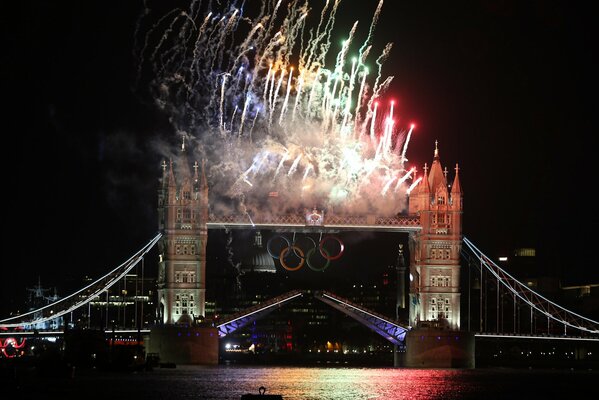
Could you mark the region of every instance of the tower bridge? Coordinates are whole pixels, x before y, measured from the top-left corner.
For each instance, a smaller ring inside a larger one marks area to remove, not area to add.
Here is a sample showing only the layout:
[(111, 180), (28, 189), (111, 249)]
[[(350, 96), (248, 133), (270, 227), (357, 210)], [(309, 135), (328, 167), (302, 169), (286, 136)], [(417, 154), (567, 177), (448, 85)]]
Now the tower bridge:
[[(149, 329), (150, 351), (161, 352), (161, 357), (183, 363), (218, 363), (218, 335), (223, 336), (301, 295), (301, 291), (278, 297), (217, 323), (206, 311), (206, 247), (209, 229), (267, 229), (279, 232), (330, 234), (346, 231), (390, 232), (408, 235), (409, 261), (407, 268), (400, 269), (400, 280), (409, 277), (408, 292), (399, 296), (397, 305), (407, 310), (407, 320), (399, 321), (398, 316), (384, 316), (330, 292), (320, 292), (316, 298), (351, 316), (394, 344), (407, 349), (407, 366), (473, 366), (474, 332), (479, 337), (509, 337), (511, 341), (525, 330), (526, 337), (568, 337), (575, 339), (599, 341), (599, 323), (569, 310), (538, 294), (495, 264), (462, 233), (463, 196), (457, 163), (454, 177), (450, 186), (447, 169), (442, 168), (438, 148), (435, 147), (431, 169), (425, 164), (421, 180), (408, 195), (408, 207), (391, 216), (369, 215), (347, 215), (312, 207), (291, 214), (245, 213), (218, 214), (210, 208), (205, 166), (194, 162), (192, 174), (184, 147), (178, 161), (181, 165), (175, 174), (174, 163), (164, 164), (158, 195), (158, 234), (129, 259), (102, 277), (73, 294), (40, 309), (0, 320), (1, 336), (26, 337), (34, 325), (61, 316), (82, 312), (90, 319), (90, 302), (105, 295), (108, 306), (108, 290), (136, 269), (143, 268), (143, 260), (154, 245), (158, 245), (159, 256), (156, 292), (158, 324), (148, 327), (137, 319), (137, 301), (135, 326), (122, 326), (138, 334)], [(462, 310), (466, 288), (461, 287), (463, 268), (468, 268), (468, 278), (480, 276), (479, 286), (490, 279), (496, 287), (494, 299), (481, 289), (478, 307), (480, 324), (471, 328), (470, 284), (469, 283), (467, 315)], [(294, 248), (294, 243), (286, 239), (288, 246), (270, 256), (283, 262), (292, 252), (302, 260), (310, 258)], [(329, 261), (341, 255), (343, 248), (335, 256), (321, 243), (313, 242), (315, 251)], [(486, 303), (495, 300), (496, 312), (489, 318)], [(493, 332), (487, 331), (487, 321), (496, 318)], [(452, 349), (459, 349), (462, 359), (456, 360)], [(504, 324), (504, 314), (509, 312), (509, 323)], [(4, 339), (0, 344), (8, 346), (8, 339)]]

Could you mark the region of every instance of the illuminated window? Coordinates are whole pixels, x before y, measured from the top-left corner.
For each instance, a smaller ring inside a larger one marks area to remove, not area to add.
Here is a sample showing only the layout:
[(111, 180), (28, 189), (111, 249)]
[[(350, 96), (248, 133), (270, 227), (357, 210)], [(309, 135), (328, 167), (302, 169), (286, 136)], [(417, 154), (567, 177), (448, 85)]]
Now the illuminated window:
[(437, 278), (436, 276), (432, 276), (431, 279), (431, 286), (436, 287), (438, 285)]
[(437, 314), (436, 299), (431, 299), (430, 302), (429, 311), (430, 319), (435, 319), (437, 318)]
[(181, 276), (180, 272), (175, 272), (175, 281), (176, 283), (181, 282)]

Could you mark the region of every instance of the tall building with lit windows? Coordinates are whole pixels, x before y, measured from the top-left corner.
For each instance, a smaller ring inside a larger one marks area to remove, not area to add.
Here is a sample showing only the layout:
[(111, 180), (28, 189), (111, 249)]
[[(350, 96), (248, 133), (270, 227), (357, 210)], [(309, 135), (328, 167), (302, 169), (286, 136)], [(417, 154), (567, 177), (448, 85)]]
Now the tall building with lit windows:
[(410, 324), (414, 326), (434, 325), (459, 330), (460, 326), (460, 263), (463, 196), (458, 174), (459, 169), (456, 163), (453, 185), (448, 186), (448, 170), (442, 168), (437, 145), (436, 145), (432, 164), (429, 171), (425, 163), (422, 179), (410, 194), (409, 201), (409, 213), (419, 215), (422, 230), (410, 233)]
[(158, 291), (158, 318), (165, 324), (189, 324), (204, 318), (205, 314), (205, 286), (207, 227), (208, 203), (208, 188), (203, 166), (199, 165), (197, 161), (193, 164), (193, 173), (183, 144), (177, 162), (163, 163), (163, 172), (158, 197), (158, 206), (159, 228), (163, 235), (159, 243), (159, 270), (157, 282)]

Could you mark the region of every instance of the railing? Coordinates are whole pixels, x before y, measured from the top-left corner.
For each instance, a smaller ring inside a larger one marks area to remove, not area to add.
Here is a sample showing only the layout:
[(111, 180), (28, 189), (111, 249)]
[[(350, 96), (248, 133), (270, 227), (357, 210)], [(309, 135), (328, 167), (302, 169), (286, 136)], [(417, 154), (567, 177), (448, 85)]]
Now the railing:
[(220, 215), (210, 214), (208, 220), (209, 227), (226, 226), (271, 226), (276, 227), (280, 226), (293, 227), (323, 227), (347, 229), (353, 228), (383, 230), (402, 230), (409, 231), (421, 229), (419, 217), (415, 215), (403, 216), (382, 217), (374, 215), (324, 215), (316, 223), (309, 219), (309, 215), (292, 214), (278, 215), (251, 215), (246, 214), (224, 215)]

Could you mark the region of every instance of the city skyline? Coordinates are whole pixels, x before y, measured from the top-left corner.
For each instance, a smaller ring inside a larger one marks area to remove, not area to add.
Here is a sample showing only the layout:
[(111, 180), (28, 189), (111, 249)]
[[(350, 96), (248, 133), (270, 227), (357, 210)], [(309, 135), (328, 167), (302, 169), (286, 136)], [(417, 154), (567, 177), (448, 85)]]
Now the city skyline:
[[(573, 279), (594, 279), (584, 265), (593, 263), (592, 239), (581, 232), (582, 221), (595, 216), (573, 214), (589, 201), (584, 186), (569, 181), (591, 182), (595, 123), (592, 119), (594, 70), (590, 12), (555, 1), (542, 4), (480, 2), (472, 5), (438, 4), (433, 7), (389, 1), (384, 4), (373, 40), (380, 46), (390, 41), (395, 44), (382, 70), (395, 79), (383, 97), (396, 100), (400, 124), (416, 123), (407, 157), (421, 175), (425, 162), (430, 166), (437, 140), (443, 166), (454, 176), (453, 166), (459, 162), (464, 199), (464, 235), (493, 255), (505, 254), (517, 247), (535, 247), (540, 261), (559, 271), (566, 268)], [(19, 255), (10, 269), (16, 283), (4, 292), (11, 300), (37, 283), (37, 277), (51, 286), (85, 275), (97, 276), (117, 265), (151, 238), (157, 230), (156, 201), (161, 159), (151, 145), (172, 130), (163, 115), (130, 90), (136, 67), (132, 59), (135, 23), (142, 10), (142, 3), (124, 5), (32, 2), (23, 6), (22, 15), (27, 17), (7, 36), (17, 52), (8, 62), (10, 82), (25, 123), (13, 146), (17, 151), (12, 164), (19, 168), (13, 178), (18, 195), (11, 197), (12, 210), (23, 210), (10, 246)], [(357, 18), (364, 29), (378, 2), (369, 1), (357, 6), (347, 1), (341, 4), (338, 20), (340, 38)], [(390, 246), (386, 250), (396, 258), (397, 246)]]

